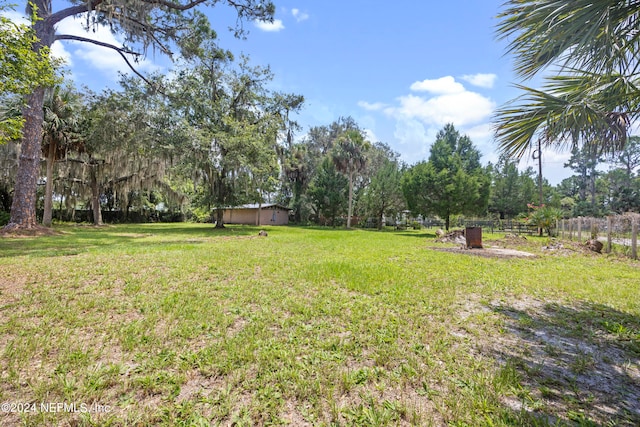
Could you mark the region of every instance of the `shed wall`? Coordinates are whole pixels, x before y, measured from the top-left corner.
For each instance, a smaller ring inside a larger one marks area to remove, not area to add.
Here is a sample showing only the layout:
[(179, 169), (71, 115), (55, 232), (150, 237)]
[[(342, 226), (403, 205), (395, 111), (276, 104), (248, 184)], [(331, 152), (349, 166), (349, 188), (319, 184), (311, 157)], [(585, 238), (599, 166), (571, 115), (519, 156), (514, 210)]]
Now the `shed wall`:
[[(228, 224), (239, 224), (256, 225), (257, 215), (257, 209), (238, 208), (224, 210), (223, 221)], [(288, 224), (288, 211), (275, 207), (277, 208), (264, 208), (260, 210), (260, 225), (284, 225)]]

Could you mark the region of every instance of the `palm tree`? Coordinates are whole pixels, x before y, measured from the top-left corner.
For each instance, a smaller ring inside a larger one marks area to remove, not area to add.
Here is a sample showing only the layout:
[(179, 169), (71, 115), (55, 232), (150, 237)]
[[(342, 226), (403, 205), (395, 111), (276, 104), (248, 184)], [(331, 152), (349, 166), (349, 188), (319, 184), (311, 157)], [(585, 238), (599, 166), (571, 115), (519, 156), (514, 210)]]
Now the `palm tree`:
[(78, 127), (79, 95), (70, 87), (63, 88), (56, 86), (45, 96), (44, 107), (44, 115), (43, 138), (41, 148), (42, 152), (46, 159), (46, 177), (43, 222), (43, 226), (50, 227), (52, 222), (53, 178), (54, 162), (63, 159), (70, 150), (81, 152), (84, 150), (84, 142), (79, 133)]
[(561, 148), (583, 144), (600, 153), (619, 151), (626, 143), (629, 124), (640, 116), (639, 63), (637, 54), (640, 47), (640, 32), (637, 27), (640, 20), (640, 4), (637, 0), (597, 1), (578, 0), (570, 2), (562, 0), (509, 0), (499, 17), (501, 21), (496, 30), (500, 38), (509, 40), (508, 51), (516, 56), (515, 71), (525, 79), (533, 77), (551, 66), (557, 67), (558, 76), (547, 79), (542, 91), (519, 85), (525, 93), (496, 112), (496, 137), (502, 152), (520, 158), (536, 138), (542, 138), (545, 145)]
[(364, 154), (368, 149), (370, 144), (366, 141), (359, 130), (355, 129), (348, 130), (339, 137), (333, 152), (333, 160), (339, 170), (348, 176), (349, 183), (347, 228), (351, 228), (351, 220), (353, 209), (353, 187), (354, 175), (364, 169), (366, 164), (366, 158)]
[(9, 212), (11, 205), (11, 196), (13, 189), (20, 151), (17, 143), (12, 141), (5, 144), (0, 145), (0, 212)]
[(304, 201), (303, 197), (310, 184), (313, 175), (312, 156), (308, 144), (297, 143), (288, 148), (283, 149), (282, 165), (285, 183), (286, 181), (290, 187), (291, 204), (294, 214), (294, 221), (299, 224), (302, 220), (302, 212)]

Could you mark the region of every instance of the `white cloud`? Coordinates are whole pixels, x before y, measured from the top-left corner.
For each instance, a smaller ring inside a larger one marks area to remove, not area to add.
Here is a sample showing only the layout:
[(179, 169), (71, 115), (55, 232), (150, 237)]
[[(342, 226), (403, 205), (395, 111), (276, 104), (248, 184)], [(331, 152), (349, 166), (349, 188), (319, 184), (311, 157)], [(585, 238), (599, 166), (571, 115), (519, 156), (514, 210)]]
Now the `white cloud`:
[(298, 9), (297, 8), (293, 8), (291, 11), (291, 12), (293, 16), (296, 20), (297, 22), (301, 22), (306, 20), (309, 18), (309, 14), (302, 12)]
[(475, 86), (486, 88), (492, 88), (498, 76), (494, 74), (480, 73), (479, 74), (469, 75), (463, 75), (461, 78), (466, 81)]
[(380, 140), (379, 139), (376, 135), (373, 130), (366, 128), (364, 129), (365, 139), (368, 141), (372, 143), (378, 142)]
[(410, 94), (398, 98), (400, 105), (396, 107), (390, 107), (384, 110), (388, 115), (412, 118), (416, 118), (429, 125), (443, 126), (448, 123), (452, 123), (457, 126), (464, 126), (474, 124), (488, 118), (495, 108), (495, 103), (479, 94), (467, 91), (456, 93), (448, 94), (427, 98)]
[(386, 107), (386, 104), (379, 102), (373, 103), (369, 103), (365, 101), (358, 101), (357, 105), (366, 110), (371, 111), (377, 111), (381, 110)]
[(263, 21), (259, 20), (254, 22), (257, 28), (264, 31), (271, 32), (278, 32), (284, 29), (285, 28), (283, 23), (282, 20), (278, 19), (274, 19), (273, 22)]
[(499, 155), (496, 150), (496, 147), (494, 141), (494, 128), (491, 122), (485, 122), (478, 125), (470, 127), (465, 129), (464, 132), (473, 142), (476, 146), (483, 154), (482, 161), (496, 163)]
[(488, 145), (484, 148), (490, 149), (494, 146), (487, 144), (492, 144), (493, 136), (494, 132), (494, 128), (492, 124), (487, 122), (468, 128), (465, 133), (479, 146)]
[(29, 26), (30, 25), (30, 21), (26, 17), (26, 16), (20, 13), (13, 10), (4, 10), (6, 11), (2, 11), (1, 15), (6, 17), (16, 24), (20, 24)]
[(357, 105), (370, 112), (378, 111), (395, 121), (394, 138), (399, 142), (399, 150), (404, 160), (412, 164), (429, 156), (429, 149), (439, 131), (448, 123), (452, 123), (460, 133), (468, 135), (477, 146), (482, 148), (483, 152), (492, 152), (493, 136), (490, 118), (496, 107), (495, 101), (478, 93), (467, 89), (451, 75), (435, 79), (427, 79), (413, 83), (410, 88), (414, 92), (397, 97), (393, 104), (361, 101)]
[(426, 135), (426, 130), (423, 124), (417, 120), (406, 118), (397, 121), (394, 136), (398, 139), (401, 144), (412, 144), (423, 141)]
[(409, 88), (414, 91), (423, 91), (438, 94), (451, 94), (464, 92), (464, 86), (456, 81), (451, 75), (436, 79), (427, 79), (415, 82)]
[(51, 47), (51, 54), (53, 57), (62, 59), (68, 67), (73, 67), (73, 62), (71, 53), (66, 50), (64, 46), (61, 42), (58, 41), (53, 43)]
[(393, 136), (399, 143), (399, 150), (402, 160), (410, 164), (413, 164), (428, 157), (428, 153), (430, 145), (435, 138), (436, 132), (426, 128), (419, 120), (404, 118), (397, 121)]

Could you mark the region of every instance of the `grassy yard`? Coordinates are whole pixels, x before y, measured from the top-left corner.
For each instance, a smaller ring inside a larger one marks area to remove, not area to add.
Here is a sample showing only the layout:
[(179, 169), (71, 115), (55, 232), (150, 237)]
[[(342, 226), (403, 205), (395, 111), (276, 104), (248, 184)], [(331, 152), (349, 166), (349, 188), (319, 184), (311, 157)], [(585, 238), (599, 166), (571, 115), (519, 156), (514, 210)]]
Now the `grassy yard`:
[(388, 232), (263, 226), (269, 235), (259, 238), (257, 227), (234, 227), (218, 232), (209, 225), (183, 224), (103, 226), (59, 226), (60, 236), (0, 240), (0, 425), (77, 426), (339, 425), (343, 426), (426, 425), (478, 426), (537, 425), (640, 425), (640, 262), (613, 256), (590, 254), (566, 243), (563, 249), (543, 251), (548, 238), (505, 239), (500, 235), (483, 235), (484, 244), (534, 252), (535, 258), (477, 257), (478, 250), (444, 252), (429, 231)]

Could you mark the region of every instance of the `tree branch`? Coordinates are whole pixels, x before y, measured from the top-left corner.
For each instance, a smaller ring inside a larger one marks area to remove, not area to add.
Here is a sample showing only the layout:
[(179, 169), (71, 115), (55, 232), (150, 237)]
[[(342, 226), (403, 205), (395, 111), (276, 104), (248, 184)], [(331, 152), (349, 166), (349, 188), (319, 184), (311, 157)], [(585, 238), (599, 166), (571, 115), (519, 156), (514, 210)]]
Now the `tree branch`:
[(142, 55), (138, 52), (132, 51), (125, 48), (115, 46), (107, 43), (92, 39), (79, 36), (62, 34), (60, 35), (56, 35), (54, 40), (70, 40), (90, 43), (111, 49), (115, 50), (122, 55), (129, 54), (137, 56)]
[(95, 7), (101, 4), (105, 0), (94, 0), (80, 5), (74, 6), (64, 9), (52, 14), (45, 18), (46, 24), (52, 27), (56, 24), (65, 19), (71, 16), (75, 16), (95, 9)]
[(165, 7), (172, 10), (185, 11), (193, 8), (203, 3), (208, 0), (195, 0), (190, 2), (183, 5), (169, 1), (163, 0), (140, 0), (144, 3), (157, 5)]
[(151, 38), (154, 43), (159, 47), (162, 52), (170, 57), (172, 57), (173, 54), (167, 45), (166, 45), (156, 36), (156, 32), (165, 35), (169, 32), (167, 28), (159, 27), (155, 26), (151, 24), (145, 23), (127, 16), (121, 13), (114, 12), (113, 17), (118, 20), (121, 26), (125, 23), (131, 22), (143, 29), (147, 36)]
[(121, 56), (127, 65), (133, 72), (150, 86), (158, 89), (155, 85), (151, 83), (148, 79), (135, 68), (133, 66), (128, 59), (125, 54), (129, 54), (137, 56), (141, 55), (140, 53), (132, 51), (106, 43), (91, 39), (83, 37), (63, 34), (64, 35), (56, 35), (54, 40), (69, 40), (76, 41), (85, 42), (93, 44), (114, 50)]
[(129, 175), (120, 177), (114, 178), (106, 182), (105, 185), (112, 185), (127, 181), (139, 175), (138, 173), (134, 173)]

